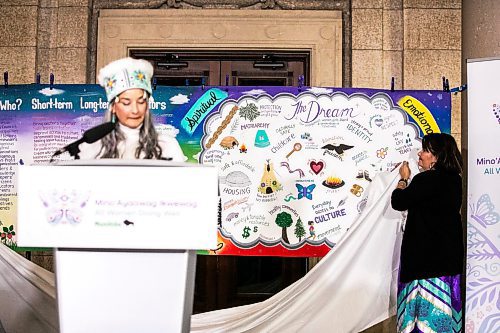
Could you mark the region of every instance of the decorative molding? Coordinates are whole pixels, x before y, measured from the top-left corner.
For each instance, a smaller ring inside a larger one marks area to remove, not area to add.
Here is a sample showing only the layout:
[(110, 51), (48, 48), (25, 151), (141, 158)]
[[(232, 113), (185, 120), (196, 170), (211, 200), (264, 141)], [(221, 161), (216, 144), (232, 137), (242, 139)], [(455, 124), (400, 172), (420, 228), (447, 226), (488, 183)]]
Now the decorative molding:
[(300, 10), (342, 10), (348, 1), (334, 0), (214, 0), (210, 1), (202, 0), (167, 0), (163, 6), (167, 8), (188, 9), (196, 8), (199, 9), (277, 9)]
[(227, 32), (227, 27), (222, 24), (216, 24), (212, 26), (212, 32), (213, 36), (217, 38), (217, 39), (221, 39), (225, 37)]
[[(202, 9), (206, 8), (215, 9), (236, 9), (269, 11), (292, 10), (317, 11), (317, 10), (330, 11), (341, 11), (342, 23), (342, 31), (340, 29), (342, 54), (342, 86), (347, 87), (351, 85), (351, 25), (351, 0), (214, 0), (210, 1), (202, 0), (95, 0), (91, 2), (91, 9), (90, 26), (88, 38), (89, 43), (88, 47), (91, 55), (88, 59), (88, 72), (87, 82), (94, 82), (97, 65), (98, 22), (101, 9), (168, 9), (172, 10), (193, 9)], [(339, 31), (330, 31), (322, 29), (320, 33), (321, 38), (328, 39), (335, 38), (331, 35), (338, 35)], [(171, 29), (158, 28), (160, 32), (159, 38), (166, 39), (171, 37), (173, 33)], [(221, 36), (221, 32), (216, 29), (213, 33), (217, 36)]]
[(209, 0), (211, 1), (203, 0), (130, 0), (126, 1), (120, 0), (94, 0), (93, 4), (93, 8), (98, 9), (156, 9), (161, 8), (184, 9), (274, 9), (297, 10), (346, 10), (350, 9), (351, 0)]

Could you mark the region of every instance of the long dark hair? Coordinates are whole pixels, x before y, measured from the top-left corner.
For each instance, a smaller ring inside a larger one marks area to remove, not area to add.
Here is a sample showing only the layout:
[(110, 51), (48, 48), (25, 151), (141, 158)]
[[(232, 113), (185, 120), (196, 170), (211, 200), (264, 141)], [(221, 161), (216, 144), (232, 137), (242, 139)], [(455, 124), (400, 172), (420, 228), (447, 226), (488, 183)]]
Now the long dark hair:
[(461, 174), (462, 172), (463, 162), (462, 157), (455, 140), (451, 135), (444, 133), (432, 133), (424, 136), (422, 140), (422, 149), (425, 151), (431, 152), (437, 159), (436, 163), (432, 166), (433, 169), (437, 169), (454, 172)]
[[(135, 158), (139, 158), (142, 152), (144, 152), (144, 159), (160, 159), (162, 155), (162, 150), (159, 144), (158, 135), (154, 125), (148, 105), (148, 109), (145, 114), (144, 121), (140, 130), (138, 146), (135, 153)], [(102, 145), (101, 150), (98, 155), (101, 158), (119, 158), (118, 145), (119, 142), (125, 139), (123, 132), (121, 131), (119, 122), (117, 120), (117, 126), (111, 133), (102, 139)], [(104, 117), (104, 122), (108, 122), (112, 120), (112, 106), (111, 103)]]

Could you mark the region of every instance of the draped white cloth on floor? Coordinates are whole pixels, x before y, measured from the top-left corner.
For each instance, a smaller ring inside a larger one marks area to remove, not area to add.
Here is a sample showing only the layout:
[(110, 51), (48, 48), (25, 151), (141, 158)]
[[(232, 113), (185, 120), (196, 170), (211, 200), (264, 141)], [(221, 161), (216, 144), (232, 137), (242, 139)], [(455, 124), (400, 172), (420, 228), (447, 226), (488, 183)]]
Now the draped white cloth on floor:
[[(358, 332), (379, 322), (394, 314), (395, 308), (397, 277), (399, 261), (399, 243), (402, 214), (390, 209), (390, 196), (400, 176), (396, 170), (391, 173), (381, 173), (375, 177), (366, 194), (368, 199), (364, 210), (335, 248), (316, 265), (306, 276), (266, 301), (249, 305), (199, 314), (192, 316), (191, 332)], [(5, 246), (0, 245), (0, 322), (7, 333), (57, 332), (57, 308), (54, 275), (25, 259)]]
[(55, 284), (54, 274), (29, 261), (2, 244), (0, 247), (0, 323), (6, 333), (45, 333), (58, 332), (58, 321)]
[(390, 206), (390, 197), (399, 177), (398, 169), (390, 173), (381, 173), (374, 179), (367, 192), (368, 199), (365, 208), (346, 234), (329, 254), (304, 277), (271, 298), (260, 303), (192, 315), (191, 332), (337, 332), (341, 333), (358, 332), (394, 315), (397, 289), (402, 214), (393, 210)]

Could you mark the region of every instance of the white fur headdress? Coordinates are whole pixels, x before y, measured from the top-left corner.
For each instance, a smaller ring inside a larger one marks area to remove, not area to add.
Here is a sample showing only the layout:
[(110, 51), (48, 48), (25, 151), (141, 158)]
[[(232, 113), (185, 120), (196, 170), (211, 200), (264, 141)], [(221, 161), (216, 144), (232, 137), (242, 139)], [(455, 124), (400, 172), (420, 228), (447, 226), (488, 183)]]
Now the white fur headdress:
[(151, 95), (152, 94), (151, 81), (153, 74), (153, 67), (147, 60), (128, 58), (124, 58), (111, 62), (100, 70), (98, 76), (98, 81), (101, 86), (105, 88), (108, 102), (112, 100), (121, 93), (129, 89), (136, 88), (142, 89), (146, 91)]

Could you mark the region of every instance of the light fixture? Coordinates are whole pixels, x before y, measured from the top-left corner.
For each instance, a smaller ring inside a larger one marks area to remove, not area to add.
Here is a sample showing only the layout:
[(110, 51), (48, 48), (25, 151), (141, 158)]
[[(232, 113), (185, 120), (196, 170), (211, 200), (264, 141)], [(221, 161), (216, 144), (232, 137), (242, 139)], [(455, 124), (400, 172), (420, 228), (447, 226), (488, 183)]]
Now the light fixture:
[(253, 66), (255, 68), (267, 69), (271, 69), (273, 70), (283, 68), (285, 67), (285, 63), (282, 61), (276, 61), (273, 55), (263, 55), (261, 60), (254, 61)]
[(157, 64), (158, 67), (163, 67), (167, 69), (178, 69), (188, 67), (188, 62), (179, 60), (179, 56), (174, 54), (171, 54), (166, 56), (167, 59), (163, 61), (158, 61)]

